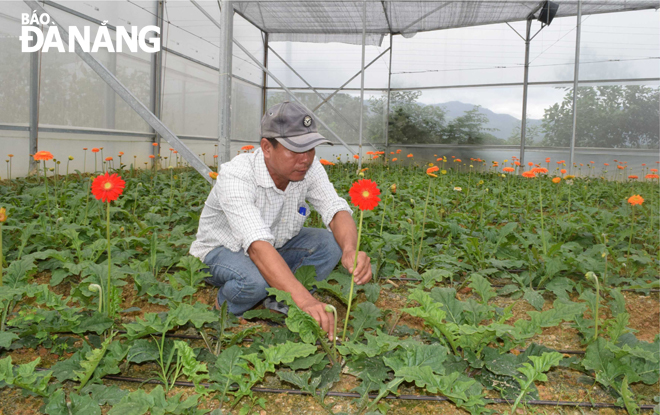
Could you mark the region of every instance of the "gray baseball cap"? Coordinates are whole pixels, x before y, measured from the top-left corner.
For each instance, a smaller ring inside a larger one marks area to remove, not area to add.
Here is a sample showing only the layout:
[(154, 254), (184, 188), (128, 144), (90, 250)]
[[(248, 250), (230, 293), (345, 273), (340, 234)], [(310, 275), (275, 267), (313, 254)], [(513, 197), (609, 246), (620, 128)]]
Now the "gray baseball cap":
[(300, 153), (308, 151), (320, 144), (334, 144), (318, 133), (314, 116), (297, 103), (288, 101), (285, 101), (268, 109), (262, 118), (261, 123), (261, 137), (275, 139), (286, 148), (294, 152)]

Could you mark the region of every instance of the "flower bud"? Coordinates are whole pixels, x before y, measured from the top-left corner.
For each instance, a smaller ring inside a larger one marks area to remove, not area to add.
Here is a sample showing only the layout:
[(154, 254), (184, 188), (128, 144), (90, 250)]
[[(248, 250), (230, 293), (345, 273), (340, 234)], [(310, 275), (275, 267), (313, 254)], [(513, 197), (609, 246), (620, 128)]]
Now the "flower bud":
[(396, 194), (397, 189), (397, 185), (396, 184), (392, 184), (390, 188), (392, 194)]
[(72, 156), (68, 156), (68, 159), (72, 161), (73, 159), (74, 161), (74, 157)]
[(0, 223), (4, 223), (7, 219), (6, 209), (3, 207), (4, 208), (0, 208)]

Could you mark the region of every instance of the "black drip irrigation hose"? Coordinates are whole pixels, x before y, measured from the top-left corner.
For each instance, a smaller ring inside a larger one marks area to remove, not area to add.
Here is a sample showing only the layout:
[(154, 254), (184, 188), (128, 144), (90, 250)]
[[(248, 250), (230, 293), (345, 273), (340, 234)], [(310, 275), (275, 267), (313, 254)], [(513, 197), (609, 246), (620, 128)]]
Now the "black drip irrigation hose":
[[(525, 402), (526, 405), (541, 406), (563, 406), (576, 407), (605, 408), (626, 409), (613, 403), (589, 402), (560, 401), (544, 400), (530, 400)], [(442, 402), (450, 400), (446, 397), (440, 396), (412, 395), (401, 394), (399, 395), (386, 395), (384, 399), (399, 400), (428, 401)], [(307, 395), (312, 395), (308, 392), (294, 389), (284, 389), (254, 387), (250, 389), (254, 392), (276, 394)], [(113, 375), (107, 375), (102, 379), (144, 384), (163, 384), (160, 380), (154, 379), (145, 379)], [(353, 398), (361, 398), (361, 394), (350, 392), (341, 392), (329, 391), (326, 396)], [(487, 398), (487, 404), (511, 404), (515, 401), (501, 398)], [(195, 387), (194, 383), (185, 381), (175, 381), (173, 385), (184, 387)], [(647, 405), (639, 405), (639, 409), (644, 410), (653, 410), (655, 406), (646, 404)], [(367, 396), (371, 399), (377, 398), (377, 394), (370, 394)], [(201, 386), (210, 387), (209, 383), (200, 383)]]

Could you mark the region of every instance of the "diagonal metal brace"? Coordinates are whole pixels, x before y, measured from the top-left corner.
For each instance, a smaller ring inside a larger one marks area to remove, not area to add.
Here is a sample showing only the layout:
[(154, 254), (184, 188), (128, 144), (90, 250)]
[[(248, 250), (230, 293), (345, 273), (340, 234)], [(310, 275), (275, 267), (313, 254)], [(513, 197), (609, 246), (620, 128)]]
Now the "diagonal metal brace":
[[(146, 122), (163, 138), (209, 182), (214, 183), (209, 174), (211, 171), (199, 157), (195, 154), (136, 97), (104, 66), (89, 53), (83, 51), (76, 42), (75, 47), (76, 54), (100, 76), (102, 80), (108, 84), (113, 91), (119, 96)], [(39, 16), (47, 12), (36, 1), (32, 0), (23, 0), (32, 10), (36, 10)], [(55, 25), (62, 39), (67, 42), (69, 38), (68, 32), (60, 24)]]

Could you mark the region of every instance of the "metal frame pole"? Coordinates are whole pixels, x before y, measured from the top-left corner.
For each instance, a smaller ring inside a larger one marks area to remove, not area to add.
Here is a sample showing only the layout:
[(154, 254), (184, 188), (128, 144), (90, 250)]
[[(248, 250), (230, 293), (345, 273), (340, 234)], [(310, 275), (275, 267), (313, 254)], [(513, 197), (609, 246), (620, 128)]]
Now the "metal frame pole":
[(362, 169), (361, 168), (362, 162), (362, 151), (363, 129), (364, 98), (364, 83), (365, 75), (366, 35), (366, 0), (363, 0), (363, 11), (362, 21), (363, 19), (362, 44), (361, 69), (360, 71), (361, 75), (360, 100), (359, 132), (358, 153), (359, 157), (358, 162), (358, 170)]
[[(159, 119), (161, 118), (162, 86), (162, 78), (163, 72), (162, 68), (163, 64), (163, 48), (161, 43), (161, 50), (157, 52), (153, 55), (152, 90), (152, 113)], [(164, 31), (164, 0), (158, 0), (156, 14), (156, 25), (160, 28), (161, 40), (163, 39)], [(158, 148), (160, 148), (161, 136), (154, 130), (155, 135), (153, 141), (158, 144)], [(155, 156), (158, 150), (154, 147), (153, 152)]]
[[(177, 150), (208, 182), (213, 183), (213, 181), (208, 175), (210, 170), (199, 157), (195, 154), (166, 126), (127, 88), (109, 71), (89, 53), (85, 52), (81, 49), (80, 45), (75, 43), (75, 53), (106, 83), (143, 119), (159, 134), (165, 138), (171, 146)], [(24, 3), (32, 10), (36, 10), (39, 17), (46, 12), (39, 4), (36, 0), (24, 0)], [(68, 40), (69, 35), (63, 25), (54, 25), (60, 33), (60, 38)]]
[[(262, 77), (263, 75), (262, 90), (262, 115), (266, 114), (267, 106), (267, 82), (268, 76), (266, 71), (264, 71)], [(268, 65), (268, 52), (270, 48), (269, 43), (269, 37), (268, 33), (264, 33), (264, 65), (267, 69)]]
[(393, 35), (390, 32), (390, 51), (388, 73), (388, 80), (387, 97), (387, 101), (385, 111), (385, 129), (384, 133), (385, 137), (385, 146), (387, 151), (389, 148), (389, 116), (390, 110), (391, 88), (392, 62)]
[(524, 169), (525, 142), (526, 138), (527, 103), (528, 91), (529, 60), (530, 45), (531, 39), (530, 39), (532, 19), (528, 18), (526, 27), (525, 46), (524, 80), (523, 85), (523, 95), (522, 118), (521, 127), (520, 160), (521, 167), (520, 172)]
[(574, 73), (573, 94), (572, 109), (573, 113), (572, 126), (572, 135), (570, 144), (569, 165), (569, 174), (573, 174), (574, 155), (575, 149), (577, 114), (577, 94), (579, 75), (580, 49), (581, 21), (581, 0), (578, 0), (578, 9), (577, 18), (576, 37), (575, 56)]
[[(40, 59), (40, 55), (41, 51), (31, 52), (30, 61), (30, 75), (29, 92), (30, 96), (29, 109), (29, 154), (33, 155), (38, 152), (38, 136), (39, 90), (40, 79), (39, 75)], [(29, 175), (36, 174), (38, 170), (38, 163), (33, 157), (29, 157)], [(36, 37), (33, 41), (36, 42)]]
[[(231, 127), (232, 66), (232, 60), (233, 18), (234, 11), (232, 2), (224, 0), (221, 9), (221, 17), (222, 25), (216, 24), (220, 30), (219, 85), (219, 143), (219, 164), (230, 161)], [(201, 9), (194, 1), (193, 2), (196, 6)]]

